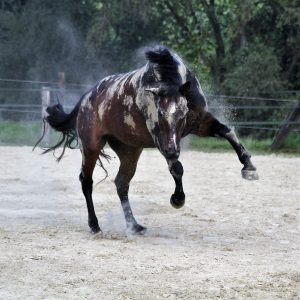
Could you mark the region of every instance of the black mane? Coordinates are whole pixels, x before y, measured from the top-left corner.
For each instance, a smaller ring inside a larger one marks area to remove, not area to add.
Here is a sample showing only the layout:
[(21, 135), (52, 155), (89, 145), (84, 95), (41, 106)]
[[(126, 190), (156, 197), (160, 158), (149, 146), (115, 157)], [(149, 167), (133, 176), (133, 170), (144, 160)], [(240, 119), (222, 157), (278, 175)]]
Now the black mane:
[(181, 78), (178, 72), (178, 61), (174, 57), (168, 48), (164, 46), (158, 46), (154, 48), (145, 52), (145, 56), (152, 66), (155, 72), (159, 74), (160, 78), (160, 82), (170, 85), (181, 85)]

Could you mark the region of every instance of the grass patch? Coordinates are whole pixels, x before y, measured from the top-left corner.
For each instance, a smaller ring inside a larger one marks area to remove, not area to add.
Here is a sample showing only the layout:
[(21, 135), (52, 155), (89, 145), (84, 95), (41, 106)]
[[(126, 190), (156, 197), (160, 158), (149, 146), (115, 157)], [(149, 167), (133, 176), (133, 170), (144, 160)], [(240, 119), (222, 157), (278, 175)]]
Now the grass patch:
[[(33, 146), (38, 140), (42, 134), (42, 122), (34, 121), (36, 122), (19, 122), (5, 121), (0, 123), (0, 145), (8, 146), (12, 145), (17, 146)], [(58, 137), (58, 133), (54, 133), (51, 129), (50, 135), (50, 139), (49, 137), (51, 143), (56, 141)]]
[(23, 123), (6, 121), (4, 122), (0, 122), (0, 145), (26, 145), (30, 146), (35, 144), (35, 143), (41, 135), (41, 125), (37, 122), (21, 122)]
[[(249, 137), (243, 138), (240, 139), (243, 144), (250, 152), (262, 154), (280, 153), (285, 154), (289, 154), (300, 155), (300, 134), (296, 132), (291, 132), (279, 150), (273, 150), (269, 147), (272, 143), (272, 139), (269, 138), (260, 140)], [(232, 151), (231, 145), (225, 140), (221, 138), (200, 138), (193, 136), (190, 141), (190, 148), (195, 150), (199, 150), (207, 152), (223, 152)]]
[[(0, 145), (33, 146), (41, 136), (42, 132), (42, 122), (37, 121), (33, 122), (18, 122), (6, 121), (4, 122), (0, 122)], [(280, 149), (276, 150), (271, 150), (270, 147), (273, 139), (266, 139), (260, 140), (252, 138), (241, 138), (241, 141), (250, 152), (266, 154), (277, 153), (300, 155), (300, 132), (291, 132)], [(189, 144), (189, 148), (208, 152), (220, 152), (233, 151), (231, 145), (225, 140), (221, 138), (199, 138), (195, 136), (192, 136)], [(50, 144), (53, 144), (57, 141), (59, 134), (51, 130), (50, 135)]]

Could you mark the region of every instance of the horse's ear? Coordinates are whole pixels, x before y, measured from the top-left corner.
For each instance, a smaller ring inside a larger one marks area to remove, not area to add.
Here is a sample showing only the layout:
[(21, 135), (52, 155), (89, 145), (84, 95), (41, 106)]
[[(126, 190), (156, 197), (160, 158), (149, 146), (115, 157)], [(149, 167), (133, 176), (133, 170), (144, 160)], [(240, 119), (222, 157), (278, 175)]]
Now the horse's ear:
[(158, 95), (159, 91), (159, 88), (155, 87), (151, 88), (147, 88), (144, 90), (153, 93), (151, 94)]
[(179, 92), (180, 90), (181, 94), (185, 96), (190, 90), (191, 86), (191, 82), (189, 81), (188, 81), (179, 87)]

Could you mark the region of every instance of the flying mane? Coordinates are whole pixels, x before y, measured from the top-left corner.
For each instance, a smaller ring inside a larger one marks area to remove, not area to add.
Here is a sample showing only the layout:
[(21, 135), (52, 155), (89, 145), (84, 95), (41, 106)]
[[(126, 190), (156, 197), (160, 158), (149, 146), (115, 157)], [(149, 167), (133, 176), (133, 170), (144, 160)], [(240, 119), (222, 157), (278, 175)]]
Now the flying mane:
[(159, 82), (162, 82), (169, 85), (178, 85), (182, 84), (182, 79), (179, 73), (179, 62), (175, 55), (171, 53), (167, 47), (163, 46), (158, 46), (151, 50), (145, 51), (145, 55), (148, 61), (152, 67), (155, 75)]

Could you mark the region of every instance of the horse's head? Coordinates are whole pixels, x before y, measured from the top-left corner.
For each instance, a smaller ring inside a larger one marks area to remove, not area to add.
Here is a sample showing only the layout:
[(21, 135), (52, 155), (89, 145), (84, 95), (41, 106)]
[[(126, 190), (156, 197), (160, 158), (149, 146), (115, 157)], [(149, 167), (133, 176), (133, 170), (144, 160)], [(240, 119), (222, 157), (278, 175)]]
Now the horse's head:
[(187, 102), (185, 95), (190, 87), (190, 82), (187, 82), (179, 87), (177, 86), (159, 85), (155, 87), (147, 88), (144, 90), (153, 94), (156, 111), (155, 122), (151, 123), (155, 126), (152, 129), (156, 144), (164, 156), (168, 159), (178, 159), (180, 152), (180, 141), (184, 128), (186, 120), (186, 116), (188, 111)]

